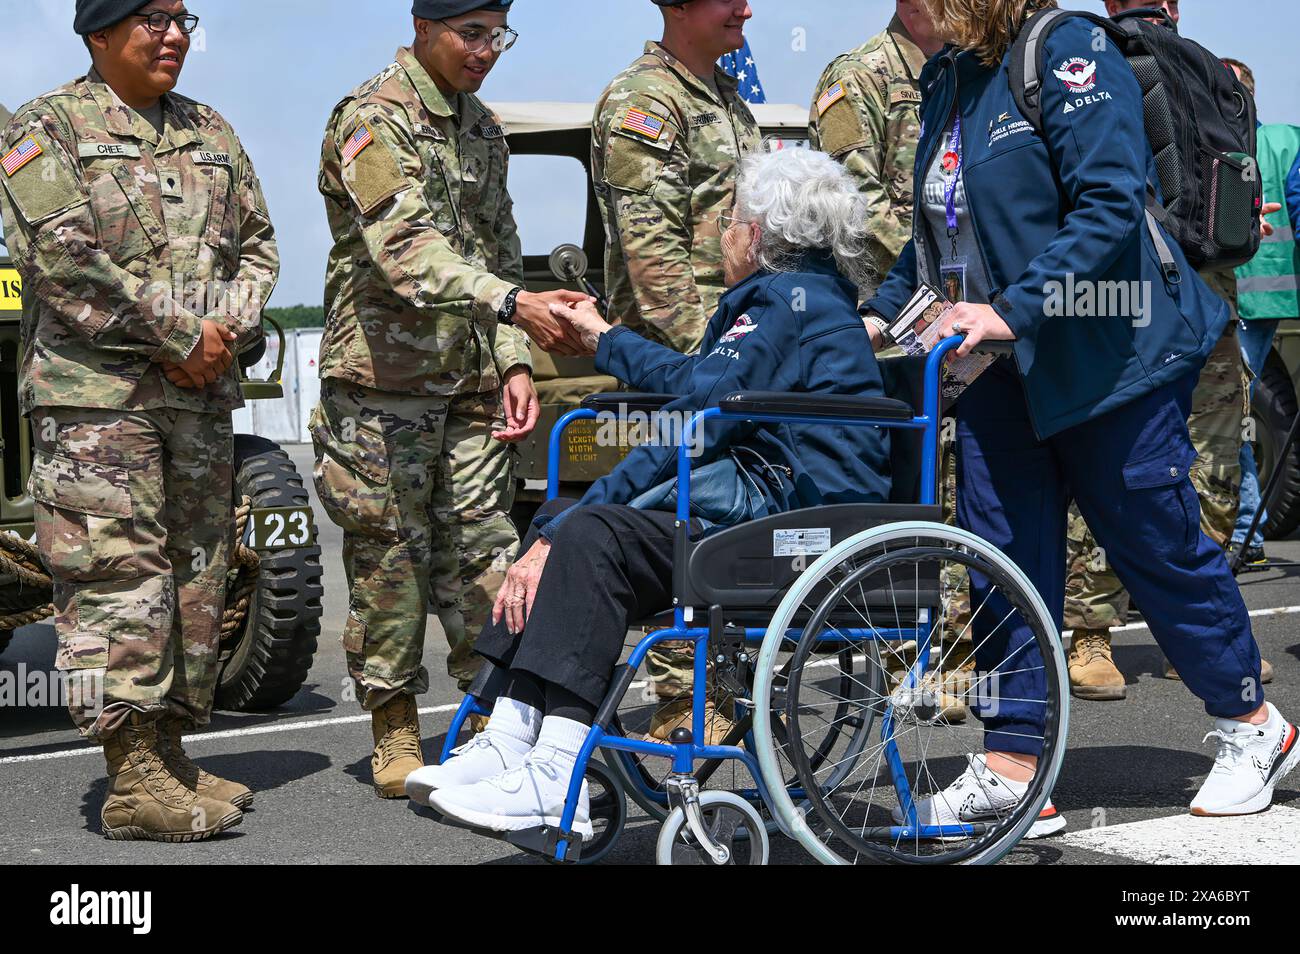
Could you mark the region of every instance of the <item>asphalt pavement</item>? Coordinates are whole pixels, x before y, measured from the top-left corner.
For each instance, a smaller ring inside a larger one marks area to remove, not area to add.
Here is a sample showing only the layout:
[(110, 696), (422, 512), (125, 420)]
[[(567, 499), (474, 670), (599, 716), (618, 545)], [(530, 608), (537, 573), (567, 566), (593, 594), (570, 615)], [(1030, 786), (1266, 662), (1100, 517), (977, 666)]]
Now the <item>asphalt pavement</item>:
[[(304, 863), (543, 863), (505, 844), (434, 823), (411, 812), (404, 802), (378, 800), (370, 787), (370, 719), (350, 697), (339, 636), (348, 601), (341, 559), (341, 534), (325, 517), (313, 495), (325, 565), (324, 629), (310, 678), (293, 700), (274, 713), (217, 712), (208, 730), (186, 743), (191, 755), (218, 774), (243, 781), (257, 791), (256, 803), (242, 825), (212, 842), (186, 845), (107, 841), (100, 836), (98, 811), (105, 787), (101, 754), (78, 740), (63, 709), (28, 695), (28, 705), (0, 707), (0, 861), (11, 863)], [(1162, 678), (1162, 657), (1146, 629), (1136, 622), (1115, 635), (1115, 660), (1129, 683), (1128, 699), (1111, 703), (1072, 702), (1069, 750), (1053, 798), (1070, 823), (1065, 835), (1019, 845), (1004, 862), (1032, 864), (1167, 862), (1256, 864), (1300, 861), (1300, 772), (1283, 782), (1268, 813), (1232, 820), (1191, 819), (1186, 806), (1211, 764), (1214, 745), (1200, 741), (1211, 722), (1181, 683)], [(1274, 569), (1241, 577), (1260, 649), (1278, 673), (1267, 695), (1292, 721), (1300, 720), (1300, 569)], [(425, 646), (432, 687), (420, 701), (427, 759), (437, 754), (460, 695), (444, 671), (445, 644), (437, 623), (431, 620)], [(52, 671), (56, 643), (52, 626), (39, 623), (19, 631), (0, 661), (0, 671), (18, 675)], [(606, 862), (650, 863), (659, 827), (633, 807), (627, 829)], [(800, 847), (779, 837), (773, 840), (772, 863), (811, 863)], [(1272, 559), (1300, 559), (1300, 540), (1269, 544)], [(310, 475), (310, 447), (290, 447), (301, 474)]]

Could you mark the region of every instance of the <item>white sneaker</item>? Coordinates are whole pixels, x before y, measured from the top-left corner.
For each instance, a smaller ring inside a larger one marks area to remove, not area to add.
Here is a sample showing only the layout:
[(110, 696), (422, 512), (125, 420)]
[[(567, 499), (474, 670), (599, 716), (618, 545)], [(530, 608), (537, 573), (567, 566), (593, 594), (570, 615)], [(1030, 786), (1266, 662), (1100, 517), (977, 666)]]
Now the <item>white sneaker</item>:
[(405, 791), (410, 801), (427, 806), (430, 793), (437, 789), (471, 784), (514, 768), (521, 764), (531, 749), (531, 744), (489, 729), (476, 735), (466, 743), (452, 750), (451, 757), (441, 765), (426, 765), (410, 773), (405, 780)]
[[(1017, 807), (1028, 789), (1028, 784), (1007, 779), (987, 767), (985, 755), (967, 755), (968, 768), (940, 793), (916, 800), (917, 824), (929, 826), (969, 824), (1005, 817)], [(1042, 837), (1065, 828), (1065, 821), (1049, 800), (1026, 837)], [(895, 825), (905, 824), (901, 805), (890, 810)], [(966, 836), (948, 836), (943, 840), (955, 840)]]
[(1190, 813), (1197, 816), (1224, 816), (1254, 813), (1269, 807), (1276, 784), (1295, 767), (1300, 758), (1296, 727), (1286, 721), (1272, 704), (1265, 702), (1270, 717), (1263, 725), (1253, 725), (1233, 720), (1216, 719), (1216, 728), (1205, 736), (1205, 740), (1216, 737), (1219, 741), (1215, 762), (1209, 775), (1191, 803)]
[[(443, 814), (472, 826), (498, 832), (517, 831), (546, 826), (558, 828), (574, 763), (571, 755), (559, 753), (553, 746), (539, 744), (514, 768), (475, 783), (437, 789), (428, 796), (428, 805)], [(587, 841), (593, 836), (588, 785), (584, 778), (571, 830)]]
[(1064, 830), (1067, 826), (1067, 820), (1060, 813), (1049, 798), (1040, 812), (1038, 817), (1025, 835), (1025, 839), (1036, 839), (1050, 836)]

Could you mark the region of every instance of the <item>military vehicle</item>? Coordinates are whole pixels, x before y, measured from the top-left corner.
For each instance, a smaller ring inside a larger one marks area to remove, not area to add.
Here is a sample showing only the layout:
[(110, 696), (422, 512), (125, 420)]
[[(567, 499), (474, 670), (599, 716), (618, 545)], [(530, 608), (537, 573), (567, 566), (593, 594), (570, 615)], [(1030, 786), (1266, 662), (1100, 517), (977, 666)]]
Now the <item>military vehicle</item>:
[[(238, 544), (232, 553), (227, 605), (220, 646), (220, 672), (215, 705), (222, 709), (257, 710), (275, 707), (290, 699), (304, 683), (315, 653), (322, 610), (321, 560), (308, 493), (289, 456), (276, 443), (255, 435), (237, 434), (234, 439), (235, 464), (234, 513)], [(18, 379), (21, 351), (22, 282), (0, 243), (0, 653), (9, 644), (14, 627), (38, 621), (52, 613), (50, 581), (31, 542), (33, 535), (32, 499), (26, 493), (33, 446), (29, 419), (19, 414)], [(283, 330), (270, 319), (265, 319), (280, 341), (279, 360), (269, 380), (248, 380), (246, 371), (266, 349), (265, 341), (240, 355), (242, 390), (247, 401), (282, 398)]]

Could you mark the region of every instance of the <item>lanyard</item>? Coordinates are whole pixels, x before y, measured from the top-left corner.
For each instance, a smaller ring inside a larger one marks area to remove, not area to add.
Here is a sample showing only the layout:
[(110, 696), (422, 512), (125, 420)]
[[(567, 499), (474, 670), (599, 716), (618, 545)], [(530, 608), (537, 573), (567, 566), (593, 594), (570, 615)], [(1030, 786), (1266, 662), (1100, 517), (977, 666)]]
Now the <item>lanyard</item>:
[(950, 179), (945, 185), (944, 192), (947, 232), (951, 242), (953, 256), (955, 259), (957, 250), (958, 220), (956, 209), (956, 190), (959, 182), (963, 160), (961, 149), (961, 121), (960, 112), (955, 115), (948, 151), (943, 158), (943, 164), (946, 168), (951, 160), (952, 167), (950, 171)]

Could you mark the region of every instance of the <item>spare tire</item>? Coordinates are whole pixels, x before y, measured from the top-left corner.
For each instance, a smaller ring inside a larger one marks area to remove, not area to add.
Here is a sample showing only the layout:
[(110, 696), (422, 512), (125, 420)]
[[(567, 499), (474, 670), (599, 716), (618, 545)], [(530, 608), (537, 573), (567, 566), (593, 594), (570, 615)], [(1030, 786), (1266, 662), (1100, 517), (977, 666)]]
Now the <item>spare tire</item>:
[[(215, 707), (242, 711), (270, 709), (293, 698), (305, 681), (316, 651), (322, 611), (322, 572), (319, 546), (313, 542), (311, 546), (259, 551), (258, 579), (239, 638), (223, 641)], [(234, 438), (235, 474), (235, 502), (248, 495), (255, 508), (309, 506), (310, 497), (290, 457), (275, 442), (242, 433)]]

